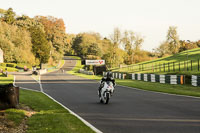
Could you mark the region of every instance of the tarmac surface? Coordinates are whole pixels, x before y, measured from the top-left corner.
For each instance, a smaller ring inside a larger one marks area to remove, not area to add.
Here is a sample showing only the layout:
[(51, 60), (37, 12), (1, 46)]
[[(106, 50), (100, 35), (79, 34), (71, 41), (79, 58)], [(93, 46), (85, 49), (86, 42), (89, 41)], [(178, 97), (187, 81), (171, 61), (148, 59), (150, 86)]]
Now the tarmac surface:
[[(43, 91), (90, 123), (94, 126), (101, 131), (105, 133), (200, 133), (200, 98), (196, 98), (164, 94), (147, 91), (119, 86), (116, 87), (115, 92), (107, 105), (100, 103), (97, 94), (97, 89), (99, 85), (97, 81), (85, 79), (83, 78), (71, 75), (65, 73), (66, 71), (71, 70), (77, 61), (66, 58), (65, 64), (62, 69), (55, 72), (49, 73), (41, 76), (41, 80)], [(30, 75), (16, 75), (16, 84), (19, 86), (28, 88), (36, 90), (40, 90), (39, 85), (37, 82), (30, 78)]]

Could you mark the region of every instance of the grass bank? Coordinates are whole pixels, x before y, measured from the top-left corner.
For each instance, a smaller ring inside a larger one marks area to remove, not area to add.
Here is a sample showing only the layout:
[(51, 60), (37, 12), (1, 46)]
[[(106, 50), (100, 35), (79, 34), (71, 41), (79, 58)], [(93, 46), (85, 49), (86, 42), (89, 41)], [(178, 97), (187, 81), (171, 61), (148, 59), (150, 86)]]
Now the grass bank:
[(194, 49), (193, 49), (181, 52), (174, 55), (169, 56), (148, 61), (142, 62), (135, 64), (129, 65), (123, 68), (112, 68), (113, 71), (125, 72), (132, 73), (149, 73), (166, 74), (170, 73), (181, 74), (189, 75), (194, 74), (199, 75), (199, 71), (200, 72), (198, 68), (199, 68), (200, 54), (200, 48), (196, 48)]

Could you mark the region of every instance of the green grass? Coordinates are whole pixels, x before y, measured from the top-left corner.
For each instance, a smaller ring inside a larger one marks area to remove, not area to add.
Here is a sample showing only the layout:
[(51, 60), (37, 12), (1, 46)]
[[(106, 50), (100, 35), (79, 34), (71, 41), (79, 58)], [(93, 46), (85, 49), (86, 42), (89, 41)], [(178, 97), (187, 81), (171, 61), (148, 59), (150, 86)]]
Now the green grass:
[(6, 117), (7, 119), (13, 122), (14, 122), (14, 127), (17, 126), (19, 126), (22, 121), (25, 117), (25, 111), (23, 110), (12, 109), (8, 109), (5, 111)]
[(17, 69), (12, 67), (8, 67), (0, 66), (0, 70), (1, 69), (5, 72), (7, 68), (8, 73), (9, 72), (15, 72), (19, 70)]
[(188, 85), (178, 85), (164, 84), (156, 83), (141, 81), (133, 80), (135, 81), (131, 80), (120, 80), (118, 79), (116, 80), (117, 84), (130, 87), (137, 88), (145, 90), (160, 92), (168, 93), (173, 94), (185, 95), (189, 96), (193, 96), (200, 97), (200, 87), (195, 87)]
[[(144, 73), (156, 73), (161, 74), (159, 73), (166, 73), (166, 74), (170, 72), (171, 74), (175, 69), (174, 73), (178, 73), (195, 74), (199, 74), (198, 67), (198, 59), (200, 59), (200, 48), (196, 48), (196, 49), (189, 50), (170, 56), (149, 61), (139, 63), (137, 64), (127, 66), (129, 67), (121, 68), (115, 68), (110, 70), (122, 72), (126, 72), (133, 73), (131, 72)], [(149, 70), (142, 71), (141, 69), (143, 66), (144, 70), (148, 68)], [(175, 62), (175, 66), (173, 69), (173, 62)], [(179, 61), (180, 63), (180, 71), (182, 72), (179, 72)], [(192, 71), (191, 68), (191, 61), (189, 60), (192, 60)], [(168, 67), (168, 63), (170, 63), (170, 66), (168, 70)], [(165, 72), (164, 71), (164, 62), (165, 64)], [(159, 66), (160, 64), (161, 68), (160, 70)], [(188, 70), (187, 72), (187, 67), (188, 65)], [(187, 65), (187, 60), (188, 60), (188, 64)], [(154, 70), (151, 69), (153, 68)], [(140, 66), (140, 70), (139, 68)]]
[(27, 133), (68, 133), (66, 132), (73, 133), (93, 133), (93, 132), (90, 128), (85, 125), (78, 119), (74, 116), (72, 115), (65, 109), (61, 106), (50, 99), (45, 95), (39, 92), (35, 92), (24, 90), (20, 90), (20, 103), (24, 104), (30, 107), (36, 111), (38, 112), (28, 119), (28, 128)]
[(14, 79), (14, 76), (12, 75), (8, 75), (8, 77), (3, 76), (5, 75), (0, 74), (0, 85), (3, 85), (13, 83)]

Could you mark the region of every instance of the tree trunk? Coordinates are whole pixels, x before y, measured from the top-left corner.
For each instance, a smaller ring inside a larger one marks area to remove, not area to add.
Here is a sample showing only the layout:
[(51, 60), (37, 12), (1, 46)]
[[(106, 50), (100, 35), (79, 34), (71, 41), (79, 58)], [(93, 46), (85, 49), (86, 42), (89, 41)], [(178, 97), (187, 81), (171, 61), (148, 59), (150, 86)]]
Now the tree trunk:
[(13, 84), (8, 84), (10, 85), (0, 85), (0, 110), (11, 108), (17, 108), (19, 103), (19, 87), (14, 87)]

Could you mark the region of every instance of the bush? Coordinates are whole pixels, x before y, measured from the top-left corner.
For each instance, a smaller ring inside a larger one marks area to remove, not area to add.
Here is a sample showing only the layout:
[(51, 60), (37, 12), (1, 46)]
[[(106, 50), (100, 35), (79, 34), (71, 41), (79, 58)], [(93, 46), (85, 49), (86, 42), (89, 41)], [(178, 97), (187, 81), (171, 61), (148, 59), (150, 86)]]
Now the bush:
[(16, 65), (17, 64), (12, 63), (8, 63), (7, 65), (6, 63), (6, 67), (14, 67), (15, 69)]

